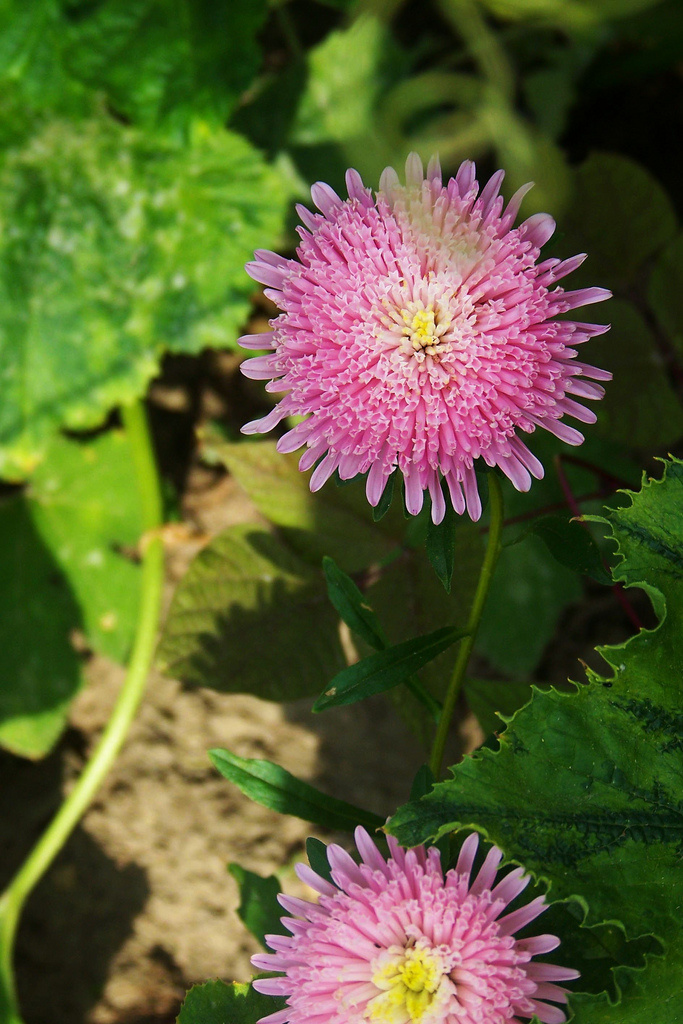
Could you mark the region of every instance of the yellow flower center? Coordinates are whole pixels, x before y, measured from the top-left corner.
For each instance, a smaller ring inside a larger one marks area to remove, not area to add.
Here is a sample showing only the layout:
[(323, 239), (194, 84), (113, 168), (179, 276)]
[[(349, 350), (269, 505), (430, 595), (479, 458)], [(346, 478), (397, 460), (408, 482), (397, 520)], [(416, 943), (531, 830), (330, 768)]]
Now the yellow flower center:
[(430, 355), (436, 354), (436, 347), (439, 343), (440, 332), (436, 322), (434, 307), (430, 304), (425, 308), (415, 310), (405, 309), (400, 313), (405, 325), (402, 332), (409, 340), (415, 351), (425, 350)]
[(366, 1019), (377, 1024), (403, 1024), (407, 1021), (418, 1024), (429, 1010), (445, 972), (441, 957), (435, 951), (415, 946), (393, 954), (383, 960), (371, 978), (372, 982), (381, 992), (369, 1001), (366, 1012)]

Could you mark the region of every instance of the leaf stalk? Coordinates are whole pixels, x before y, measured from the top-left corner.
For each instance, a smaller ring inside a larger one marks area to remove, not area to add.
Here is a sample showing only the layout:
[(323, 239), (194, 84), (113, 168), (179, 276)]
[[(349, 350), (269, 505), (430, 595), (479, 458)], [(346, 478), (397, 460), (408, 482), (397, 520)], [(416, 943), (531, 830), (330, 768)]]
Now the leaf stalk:
[(142, 554), (138, 626), (125, 679), (118, 698), (98, 745), (69, 794), (0, 898), (0, 1024), (21, 1024), (13, 968), (13, 951), (20, 915), (27, 898), (60, 851), (88, 807), (120, 751), (141, 701), (154, 654), (159, 623), (164, 572), (163, 543), (159, 532), (162, 522), (162, 504), (158, 473), (144, 407), (140, 401), (122, 409), (122, 419), (132, 447), (134, 468), (143, 512), (143, 528), (148, 538)]
[(490, 516), (487, 546), (466, 629), (466, 634), (461, 641), (452, 675), (444, 701), (429, 761), (429, 766), (435, 779), (440, 780), (446, 742), (452, 718), (469, 662), (500, 551), (503, 521), (503, 496), (500, 482), (495, 473), (488, 473)]

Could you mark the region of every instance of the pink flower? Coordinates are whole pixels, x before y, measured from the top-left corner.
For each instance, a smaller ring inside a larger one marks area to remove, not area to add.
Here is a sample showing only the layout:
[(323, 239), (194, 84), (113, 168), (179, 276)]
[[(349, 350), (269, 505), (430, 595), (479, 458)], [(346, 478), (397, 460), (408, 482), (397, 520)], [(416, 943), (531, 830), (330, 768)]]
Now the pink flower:
[(519, 490), (527, 490), (544, 469), (518, 436), (540, 426), (574, 446), (584, 440), (580, 431), (562, 421), (566, 414), (589, 424), (597, 418), (576, 399), (599, 399), (605, 392), (595, 381), (609, 380), (611, 374), (578, 361), (575, 347), (609, 327), (558, 319), (559, 314), (610, 297), (607, 290), (593, 287), (571, 291), (550, 287), (581, 264), (586, 256), (537, 261), (556, 224), (548, 214), (535, 214), (513, 229), (518, 208), (530, 184), (518, 190), (504, 210), (499, 190), (505, 172), (497, 172), (479, 194), (474, 164), (467, 160), (445, 186), (437, 159), (431, 160), (425, 180), (420, 158), (414, 153), (407, 159), (405, 187), (391, 167), (383, 172), (375, 199), (354, 169), (347, 172), (348, 200), (342, 201), (328, 185), (318, 182), (311, 190), (318, 214), (299, 206), (301, 243), (294, 261), (261, 249), (246, 269), (283, 312), (272, 321), (273, 333), (241, 337), (242, 347), (273, 350), (241, 365), (247, 377), (268, 380), (267, 391), (287, 393), (272, 412), (242, 427), (245, 433), (267, 432), (288, 416), (307, 417), (281, 438), (277, 449), (287, 453), (307, 445), (299, 465), (303, 471), (315, 466), (309, 486), (315, 491), (337, 470), (342, 480), (367, 472), (367, 500), (377, 506), (390, 475), (398, 467), (405, 480), (405, 505), (412, 515), (420, 512), (425, 488), (432, 497), (432, 519), (438, 524), (445, 514), (444, 479), (454, 508), (478, 520), (482, 510), (474, 471), (477, 459), (501, 469)]
[(479, 839), (474, 833), (464, 841), (456, 866), (443, 875), (438, 849), (419, 847), (406, 852), (389, 836), (390, 858), (386, 862), (365, 830), (358, 827), (354, 837), (362, 860), (359, 866), (339, 845), (327, 847), (334, 886), (303, 864), (296, 866), (300, 879), (321, 893), (318, 904), (280, 895), (280, 904), (294, 916), (281, 919), (292, 936), (270, 935), (265, 938), (274, 953), (253, 956), (253, 966), (271, 972), (285, 972), (283, 977), (255, 979), (254, 986), (261, 993), (287, 997), (287, 1008), (261, 1019), (263, 1024), (509, 1024), (537, 1015), (544, 1024), (560, 1024), (566, 1020), (564, 1012), (552, 1003), (566, 1003), (566, 990), (554, 983), (579, 977), (575, 970), (532, 961), (533, 956), (554, 950), (561, 940), (549, 934), (517, 939), (513, 935), (547, 909), (543, 896), (501, 917), (507, 906), (523, 891), (530, 879), (520, 867), (512, 870), (494, 885), (502, 852), (493, 846), (474, 880), (470, 877)]

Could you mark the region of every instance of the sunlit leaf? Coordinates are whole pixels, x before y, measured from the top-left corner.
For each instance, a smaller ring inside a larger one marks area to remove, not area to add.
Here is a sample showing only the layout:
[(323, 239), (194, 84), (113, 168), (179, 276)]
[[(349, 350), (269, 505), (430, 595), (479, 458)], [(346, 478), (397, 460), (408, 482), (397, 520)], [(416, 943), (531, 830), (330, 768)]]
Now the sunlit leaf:
[(0, 162), (0, 372), (3, 376), (3, 402), (0, 411), (0, 475), (12, 478), (27, 475), (41, 456), (48, 436), (61, 424), (77, 429), (95, 426), (112, 406), (143, 393), (164, 351), (196, 353), (206, 346), (232, 346), (248, 311), (252, 286), (242, 268), (255, 246), (272, 243), (281, 223), (285, 196), (277, 177), (243, 139), (224, 131), (198, 133), (192, 146), (154, 140), (105, 118), (80, 121), (53, 120), (35, 132), (25, 145), (8, 149)]
[(17, 753), (33, 757), (45, 755), (63, 728), (69, 703), (81, 684), (81, 664), (73, 645), (77, 633), (87, 646), (122, 662), (127, 657), (134, 632), (138, 605), (138, 568), (131, 556), (141, 536), (142, 518), (137, 489), (131, 477), (131, 452), (124, 433), (111, 431), (92, 442), (80, 442), (58, 437), (51, 442), (46, 458), (24, 493), (14, 496), (1, 505), (0, 562), (7, 571), (1, 592), (0, 641), (5, 652), (0, 690), (0, 743)]
[(209, 117), (219, 123), (224, 121), (257, 72), (261, 58), (257, 37), (267, 13), (267, 0), (231, 0), (229, 5), (203, 0), (105, 0), (89, 4), (68, 4), (53, 0), (3, 0), (0, 10), (0, 78), (18, 79), (26, 98), (40, 109), (46, 101), (61, 109), (71, 91), (88, 87), (105, 94), (111, 108), (134, 124), (184, 126), (194, 114)]

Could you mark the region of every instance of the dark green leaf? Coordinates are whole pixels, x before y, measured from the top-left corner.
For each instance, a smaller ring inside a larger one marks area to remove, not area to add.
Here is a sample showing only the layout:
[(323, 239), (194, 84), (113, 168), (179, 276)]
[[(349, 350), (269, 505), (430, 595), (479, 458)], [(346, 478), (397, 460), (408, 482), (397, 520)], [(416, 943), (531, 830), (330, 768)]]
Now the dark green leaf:
[(429, 792), (433, 787), (435, 780), (433, 773), (428, 765), (424, 764), (418, 770), (416, 774), (411, 788), (410, 797), (410, 801), (418, 800)]
[(315, 837), (308, 837), (306, 840), (306, 852), (311, 867), (317, 874), (334, 884), (331, 875), (331, 871), (327, 856), (327, 849), (326, 845)]
[(372, 609), (366, 602), (362, 594), (351, 578), (338, 567), (332, 558), (326, 557), (323, 560), (323, 569), (327, 583), (328, 597), (342, 619), (354, 633), (376, 650), (380, 650), (386, 647), (386, 642), (378, 621)]
[[(574, 199), (563, 221), (564, 237), (561, 248), (563, 253), (589, 252), (590, 257), (586, 264), (572, 275), (571, 289), (589, 281), (620, 289), (626, 288), (636, 277), (645, 261), (656, 253), (676, 232), (676, 215), (669, 198), (657, 181), (638, 163), (621, 155), (606, 153), (594, 153), (574, 172)], [(609, 319), (612, 311), (606, 309), (605, 316)]]
[(545, 647), (553, 635), (559, 616), (568, 603), (580, 599), (582, 592), (580, 581), (576, 574), (558, 565), (541, 540), (528, 535), (524, 540), (509, 547), (504, 547), (500, 555), (477, 637), (476, 649), (488, 658), (495, 667), (504, 672), (527, 678), (539, 662)]
[(237, 863), (230, 863), (228, 869), (238, 885), (240, 896), (240, 902), (236, 912), (253, 936), (265, 947), (265, 935), (281, 932), (280, 918), (283, 912), (277, 900), (281, 888), (278, 879), (274, 876), (263, 877), (246, 869)]
[(191, 988), (188, 992), (177, 1019), (177, 1024), (254, 1024), (263, 1017), (285, 1007), (285, 999), (260, 994), (254, 990), (251, 984), (226, 983), (219, 980), (213, 980)]
[[(592, 430), (601, 436), (617, 442), (624, 448), (640, 447), (650, 450), (671, 445), (683, 434), (683, 409), (663, 366), (655, 337), (642, 316), (630, 302), (612, 299), (609, 304), (608, 318), (612, 324), (610, 333), (591, 340), (590, 358), (593, 363), (613, 372), (613, 380), (606, 385), (605, 397), (596, 407), (598, 422)], [(665, 285), (671, 297), (677, 294), (675, 282)], [(672, 297), (663, 309), (673, 310), (676, 299)], [(660, 308), (654, 305), (656, 313)]]
[[(389, 830), (408, 846), (460, 826), (480, 828), (508, 855), (551, 882), (553, 895), (562, 898), (578, 892), (589, 908), (588, 924), (620, 920), (631, 937), (653, 934), (665, 945), (665, 956), (650, 958), (642, 971), (616, 969), (615, 980), (623, 995), (618, 1012), (619, 1022), (665, 1024), (675, 1018), (683, 961), (683, 928), (679, 911), (683, 898), (680, 852), (683, 845), (683, 686), (683, 657), (680, 640), (683, 624), (683, 461), (668, 461), (663, 481), (647, 481), (628, 506), (607, 513), (621, 560), (613, 573), (616, 580), (648, 590), (660, 619), (660, 625), (614, 647), (600, 649), (611, 671), (604, 677), (590, 671), (588, 682), (573, 693), (539, 692), (515, 716), (501, 738), (499, 751), (482, 750), (452, 769), (452, 778), (438, 785), (421, 800), (398, 811)], [(574, 1001), (579, 1024), (613, 1021), (615, 1011), (603, 997), (581, 996)]]
[(216, 749), (209, 752), (212, 763), (223, 776), (238, 786), (243, 793), (258, 803), (280, 813), (296, 816), (325, 828), (348, 831), (360, 824), (370, 829), (380, 828), (384, 820), (376, 815), (329, 796), (296, 778), (283, 768), (269, 761), (243, 758), (226, 750)]
[(450, 593), (451, 583), (455, 562), (455, 533), (459, 518), (455, 512), (448, 496), (446, 502), (446, 513), (441, 523), (436, 526), (430, 518), (428, 526), (426, 541), (426, 551), (433, 568), (447, 593)]
[(175, 592), (157, 655), (163, 671), (191, 685), (210, 686), (225, 692), (248, 692), (270, 700), (292, 700), (319, 692), (322, 679), (328, 678), (346, 664), (338, 634), (338, 617), (329, 603), (322, 574), (311, 569), (275, 537), (245, 524), (226, 529), (198, 554)]
[(599, 548), (592, 536), (584, 526), (566, 516), (552, 515), (536, 520), (531, 528), (534, 534), (541, 538), (554, 558), (562, 565), (571, 570), (587, 576), (604, 585), (611, 585), (612, 581), (611, 576), (604, 567)]
[(683, 355), (683, 234), (676, 237), (659, 256), (651, 275), (648, 293), (648, 298), (656, 317), (676, 351), (679, 357)]
[(379, 502), (372, 510), (372, 517), (374, 522), (378, 522), (382, 520), (389, 510), (392, 503), (394, 493), (396, 477), (396, 470), (389, 477)]
[(345, 669), (334, 678), (312, 707), (315, 712), (331, 707), (354, 703), (377, 693), (383, 692), (404, 682), (416, 672), (467, 634), (449, 627), (445, 627), (425, 636), (415, 638), (367, 657)]

